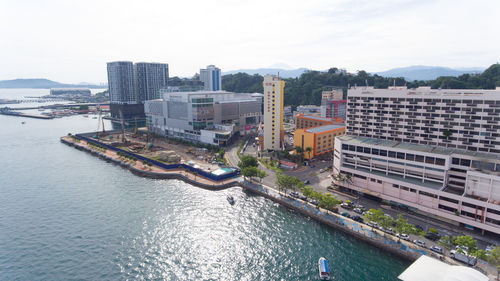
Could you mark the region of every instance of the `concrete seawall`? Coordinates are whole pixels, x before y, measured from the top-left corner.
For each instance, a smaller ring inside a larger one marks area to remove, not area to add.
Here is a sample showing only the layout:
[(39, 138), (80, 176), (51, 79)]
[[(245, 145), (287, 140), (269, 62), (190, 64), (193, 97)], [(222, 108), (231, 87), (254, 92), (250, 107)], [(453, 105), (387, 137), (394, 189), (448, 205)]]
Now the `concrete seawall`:
[(129, 170), (136, 175), (143, 177), (155, 179), (174, 179), (181, 180), (192, 185), (209, 190), (220, 190), (225, 189), (236, 186), (240, 186), (238, 181), (232, 181), (227, 183), (221, 184), (206, 184), (192, 179), (183, 174), (172, 171), (167, 173), (161, 173), (150, 171), (142, 170), (136, 168), (130, 164), (114, 158), (84, 146), (77, 145), (73, 142), (67, 140), (61, 137), (60, 141), (79, 150), (85, 151), (108, 162), (110, 162), (118, 165)]
[(326, 210), (320, 209), (315, 206), (301, 200), (282, 195), (274, 190), (258, 184), (247, 181), (232, 181), (228, 183), (217, 185), (210, 185), (196, 181), (178, 172), (161, 173), (137, 169), (130, 164), (114, 158), (84, 146), (78, 145), (61, 137), (61, 142), (87, 152), (104, 160), (121, 166), (129, 170), (136, 175), (148, 178), (159, 179), (177, 179), (201, 188), (209, 190), (220, 190), (236, 186), (240, 186), (245, 190), (267, 198), (271, 200), (312, 218), (319, 222), (344, 232), (379, 248), (383, 250), (399, 256), (412, 262), (422, 255), (428, 255), (438, 257), (438, 255), (414, 244), (399, 239), (391, 235), (382, 233), (381, 231), (373, 229), (366, 225), (341, 216)]

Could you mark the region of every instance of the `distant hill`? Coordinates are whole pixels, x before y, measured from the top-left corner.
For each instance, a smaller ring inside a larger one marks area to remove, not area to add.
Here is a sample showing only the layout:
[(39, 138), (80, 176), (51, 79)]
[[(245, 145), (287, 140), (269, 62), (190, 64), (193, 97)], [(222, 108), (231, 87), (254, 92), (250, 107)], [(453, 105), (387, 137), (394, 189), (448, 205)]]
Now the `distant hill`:
[(12, 80), (0, 80), (0, 88), (41, 88), (45, 89), (54, 88), (103, 88), (107, 86), (88, 84), (89, 83), (73, 84), (65, 84), (53, 81), (46, 79), (16, 79)]
[(444, 76), (452, 76), (457, 77), (464, 74), (479, 74), (483, 72), (486, 68), (466, 68), (454, 69), (445, 67), (435, 66), (410, 66), (408, 67), (396, 68), (381, 72), (373, 73), (385, 77), (404, 77), (407, 81), (422, 80), (433, 80), (439, 77)]
[(245, 73), (251, 75), (258, 74), (262, 76), (269, 74), (277, 75), (279, 72), (279, 76), (283, 78), (292, 78), (301, 77), (299, 76), (310, 69), (305, 68), (291, 69), (291, 70), (276, 68), (259, 68), (257, 69), (243, 69), (225, 72), (223, 72), (223, 75), (233, 74), (240, 73)]

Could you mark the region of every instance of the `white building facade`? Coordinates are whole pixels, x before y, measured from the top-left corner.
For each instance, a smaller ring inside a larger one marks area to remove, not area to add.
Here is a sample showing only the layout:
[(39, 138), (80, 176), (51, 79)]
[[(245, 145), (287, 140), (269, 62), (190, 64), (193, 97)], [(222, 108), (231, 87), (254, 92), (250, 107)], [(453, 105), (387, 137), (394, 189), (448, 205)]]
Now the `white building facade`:
[(258, 125), (262, 120), (262, 115), (261, 111), (262, 103), (261, 99), (253, 97), (252, 94), (245, 94), (225, 92), (199, 91), (201, 92), (171, 92), (163, 93), (163, 99), (148, 101), (145, 102), (145, 111), (149, 128), (156, 133), (164, 136), (205, 143), (216, 145), (225, 145), (231, 136), (237, 133), (244, 135), (257, 132)]
[(335, 141), (334, 164), (334, 174), (350, 175), (352, 182), (336, 181), (340, 186), (387, 200), (394, 204), (407, 206), (457, 223), (500, 234), (500, 142), (499, 130), (500, 126), (500, 90), (433, 90), (429, 88), (407, 89), (403, 88), (377, 89), (364, 87), (348, 90), (347, 135), (339, 137)]
[(221, 70), (213, 65), (209, 65), (206, 69), (200, 69), (200, 79), (204, 84), (204, 90), (207, 91), (221, 91), (222, 87)]
[(276, 76), (266, 75), (263, 82), (264, 94), (264, 120), (263, 143), (263, 149), (268, 150), (281, 150), (284, 136), (283, 119), (284, 109), (283, 111), (284, 99), (284, 90), (285, 82)]

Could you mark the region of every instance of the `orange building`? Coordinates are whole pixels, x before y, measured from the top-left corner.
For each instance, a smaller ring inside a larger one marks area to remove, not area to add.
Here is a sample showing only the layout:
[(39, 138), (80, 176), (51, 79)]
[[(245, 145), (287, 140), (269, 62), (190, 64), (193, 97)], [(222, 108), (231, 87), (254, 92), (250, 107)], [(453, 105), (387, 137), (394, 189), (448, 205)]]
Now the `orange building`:
[(330, 118), (326, 118), (318, 116), (307, 115), (301, 114), (297, 114), (296, 117), (296, 129), (312, 128), (313, 127), (328, 125), (332, 125), (337, 124), (342, 121), (342, 119), (338, 120), (334, 120)]
[[(296, 129), (294, 139), (294, 145), (301, 147), (304, 152), (304, 159), (311, 159), (317, 156), (325, 153), (334, 150), (334, 145), (335, 137), (345, 134), (346, 125), (340, 124), (329, 124), (310, 128)], [(310, 146), (311, 152), (307, 151)]]

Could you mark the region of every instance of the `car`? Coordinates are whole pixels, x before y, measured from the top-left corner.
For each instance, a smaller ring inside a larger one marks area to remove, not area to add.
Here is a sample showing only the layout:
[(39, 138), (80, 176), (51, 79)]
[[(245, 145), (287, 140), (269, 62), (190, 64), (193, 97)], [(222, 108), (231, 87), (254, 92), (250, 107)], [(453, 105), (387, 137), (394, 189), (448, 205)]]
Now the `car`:
[(299, 195), (299, 198), (302, 200), (306, 201), (307, 199), (307, 197), (303, 195)]
[(430, 233), (427, 233), (424, 237), (432, 241), (436, 241), (440, 239), (440, 235), (436, 233), (428, 232)]
[(434, 245), (429, 248), (429, 249), (433, 251), (441, 254), (443, 253), (443, 249), (441, 247)]
[(413, 243), (421, 247), (425, 248), (425, 242), (420, 240), (414, 240)]
[(393, 230), (392, 228), (388, 228), (380, 227), (380, 230), (384, 232), (389, 234), (393, 234)]
[(373, 221), (370, 221), (366, 224), (369, 226), (373, 227), (374, 228), (378, 228), (378, 224), (377, 223)]
[(352, 209), (350, 205), (346, 203), (341, 203), (340, 206), (341, 208), (348, 209)]
[(358, 204), (357, 205), (356, 203), (355, 207), (360, 209), (364, 211), (367, 209), (362, 205)]
[(364, 222), (363, 218), (357, 215), (356, 215), (352, 217), (353, 220), (363, 223)]
[(423, 227), (419, 225), (415, 225), (416, 228), (422, 231), (423, 231)]
[(311, 200), (310, 203), (317, 206), (319, 203), (317, 200)]
[(404, 240), (409, 241), (410, 238), (408, 234), (401, 233), (397, 233), (396, 236)]
[(345, 217), (350, 218), (351, 217), (349, 213), (345, 212), (344, 211), (341, 215)]
[(353, 211), (356, 213), (361, 214), (364, 212), (359, 208), (354, 208)]
[(310, 184), (310, 181), (308, 180), (304, 180), (303, 183), (306, 184)]
[(295, 198), (299, 198), (299, 196), (298, 192), (292, 191), (291, 193), (290, 191), (290, 195)]

